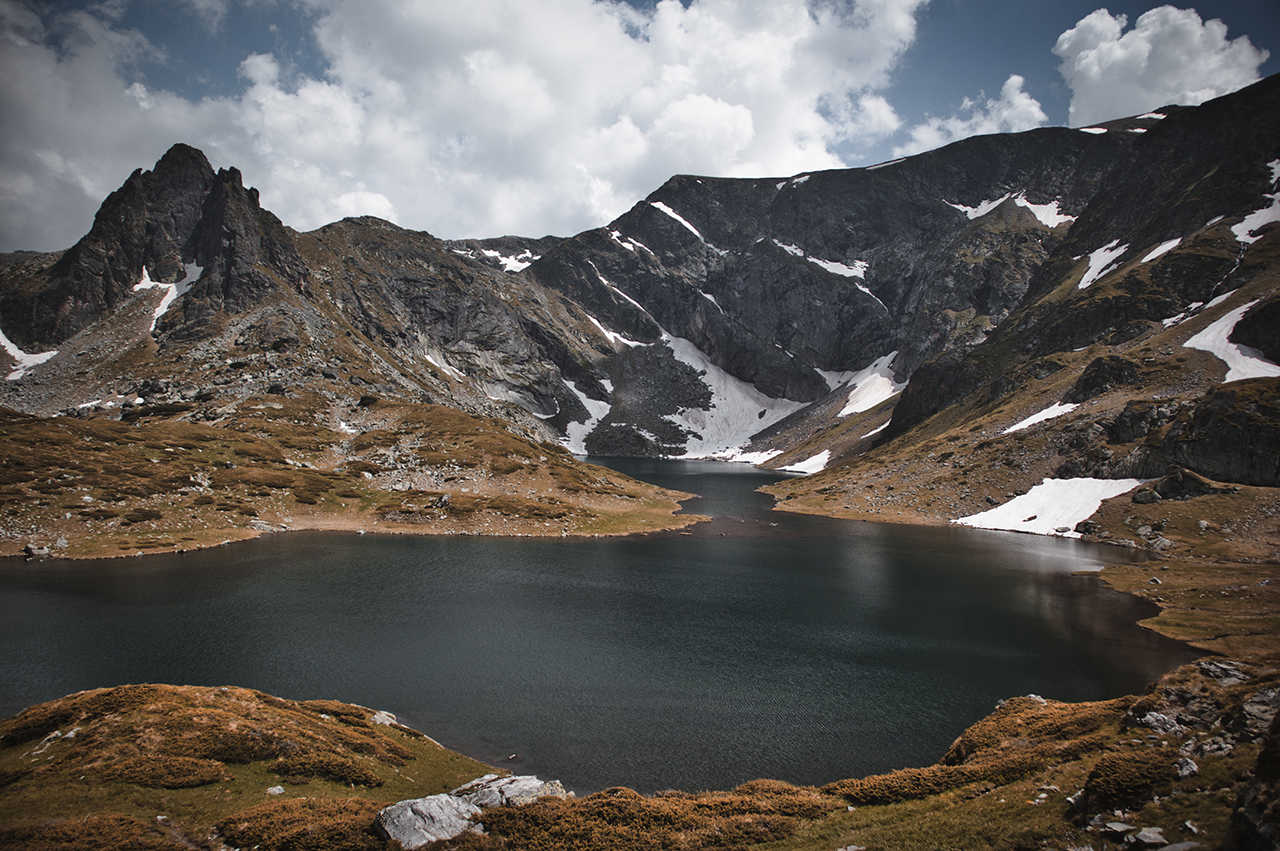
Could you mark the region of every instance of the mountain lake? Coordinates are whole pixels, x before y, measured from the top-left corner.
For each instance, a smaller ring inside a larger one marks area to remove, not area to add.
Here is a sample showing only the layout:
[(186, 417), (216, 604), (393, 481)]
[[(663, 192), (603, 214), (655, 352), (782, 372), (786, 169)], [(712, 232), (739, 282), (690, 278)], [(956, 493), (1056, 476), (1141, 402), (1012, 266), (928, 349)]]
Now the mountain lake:
[(726, 788), (759, 776), (812, 784), (936, 761), (965, 727), (991, 711), (1000, 698), (1031, 693), (1064, 700), (1102, 699), (1140, 691), (1162, 672), (1203, 654), (1137, 626), (1155, 606), (1105, 588), (1089, 571), (1127, 554), (1069, 540), (959, 528), (929, 528), (845, 521), (768, 511), (772, 500), (754, 490), (779, 476), (742, 464), (590, 458), (650, 482), (699, 494), (685, 509), (715, 518), (685, 531), (623, 538), (551, 539), (286, 533), (198, 552), (94, 562), (0, 560), (0, 716), (80, 689), (136, 682), (248, 686), (291, 699), (332, 698), (387, 710), (451, 748), (512, 771), (561, 779), (580, 794), (619, 784), (641, 790)]

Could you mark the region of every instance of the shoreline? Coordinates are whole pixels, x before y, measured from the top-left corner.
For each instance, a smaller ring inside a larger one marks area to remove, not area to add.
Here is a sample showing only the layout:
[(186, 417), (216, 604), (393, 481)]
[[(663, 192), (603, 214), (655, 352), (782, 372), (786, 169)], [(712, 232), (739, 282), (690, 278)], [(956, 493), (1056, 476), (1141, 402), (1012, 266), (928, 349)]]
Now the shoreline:
[[(1153, 616), (1137, 621), (1137, 625), (1201, 651), (1224, 656), (1243, 656), (1259, 662), (1280, 662), (1280, 592), (1273, 591), (1264, 600), (1249, 592), (1259, 588), (1273, 589), (1280, 584), (1280, 562), (1268, 559), (1249, 546), (1234, 546), (1218, 552), (1207, 546), (1191, 546), (1188, 552), (1171, 555), (1120, 543), (1132, 534), (1124, 517), (1128, 512), (1126, 494), (1104, 502), (1093, 516), (1113, 539), (1092, 536), (1079, 539), (1091, 544), (1103, 544), (1140, 557), (1128, 562), (1107, 559), (1095, 574), (1107, 587), (1154, 604), (1160, 610)], [(814, 516), (907, 526), (951, 527), (952, 521), (912, 511), (894, 510), (874, 514), (855, 510), (826, 510), (814, 505), (789, 505), (778, 499), (772, 510)], [(1231, 612), (1235, 621), (1222, 621), (1223, 609), (1244, 609)], [(1057, 538), (1062, 536), (1049, 534), (1038, 537)], [(1211, 599), (1212, 607), (1199, 603)]]
[(324, 515), (278, 528), (227, 527), (210, 531), (210, 540), (184, 546), (152, 547), (131, 552), (122, 552), (91, 548), (65, 553), (51, 548), (49, 554), (27, 555), (17, 541), (0, 541), (0, 559), (23, 559), (28, 562), (56, 560), (82, 561), (141, 558), (152, 555), (170, 555), (207, 550), (268, 536), (296, 532), (320, 532), (435, 537), (463, 536), (505, 538), (561, 538), (566, 540), (639, 536), (677, 531), (711, 520), (707, 515), (679, 513), (683, 502), (697, 495), (690, 495), (680, 500), (667, 521), (647, 522), (635, 528), (567, 532), (546, 527), (531, 519), (508, 524), (515, 527), (496, 531), (439, 524), (424, 529), (424, 524), (397, 523), (343, 515)]

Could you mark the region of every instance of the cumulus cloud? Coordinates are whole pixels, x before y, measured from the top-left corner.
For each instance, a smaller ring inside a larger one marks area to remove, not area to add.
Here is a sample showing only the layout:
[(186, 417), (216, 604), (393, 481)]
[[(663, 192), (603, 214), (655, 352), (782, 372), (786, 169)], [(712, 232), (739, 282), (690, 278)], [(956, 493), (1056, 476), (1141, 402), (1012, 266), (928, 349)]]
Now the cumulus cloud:
[(1059, 37), (1052, 51), (1061, 59), (1061, 72), (1072, 92), (1068, 121), (1075, 127), (1144, 112), (1170, 103), (1195, 105), (1238, 89), (1257, 80), (1259, 67), (1269, 56), (1268, 52), (1254, 47), (1246, 35), (1228, 40), (1226, 24), (1217, 19), (1203, 21), (1194, 9), (1179, 9), (1165, 4), (1140, 15), (1134, 28), (1125, 33), (1128, 17), (1097, 9)]
[(966, 98), (956, 113), (947, 117), (930, 117), (909, 129), (909, 141), (894, 147), (893, 156), (898, 157), (936, 148), (970, 136), (1004, 132), (1016, 132), (1035, 128), (1046, 123), (1047, 118), (1039, 102), (1023, 89), (1024, 78), (1015, 74), (1007, 78), (998, 97), (992, 99), (981, 94), (977, 100)]
[[(62, 248), (85, 231), (98, 202), (135, 167), (149, 165), (175, 140), (201, 146), (216, 164), (239, 166), (270, 209), (295, 228), (309, 229), (344, 215), (372, 213), (445, 236), (567, 233), (604, 223), (674, 174), (779, 175), (842, 165), (836, 147), (870, 145), (898, 129), (901, 120), (881, 94), (898, 59), (915, 38), (915, 15), (926, 0), (776, 0), (767, 4), (735, 0), (662, 0), (648, 12), (611, 0), (471, 0), (408, 4), (391, 0), (306, 0), (325, 71), (315, 78), (281, 73), (281, 59), (268, 55), (245, 56), (239, 68), (243, 89), (231, 97), (194, 101), (143, 83), (132, 69), (140, 52), (157, 49), (110, 17), (83, 12), (39, 21), (12, 0), (0, 0), (0, 38), (22, 45), (0, 51), (6, 131), (0, 143), (0, 247)], [(216, 22), (226, 0), (184, 0)]]

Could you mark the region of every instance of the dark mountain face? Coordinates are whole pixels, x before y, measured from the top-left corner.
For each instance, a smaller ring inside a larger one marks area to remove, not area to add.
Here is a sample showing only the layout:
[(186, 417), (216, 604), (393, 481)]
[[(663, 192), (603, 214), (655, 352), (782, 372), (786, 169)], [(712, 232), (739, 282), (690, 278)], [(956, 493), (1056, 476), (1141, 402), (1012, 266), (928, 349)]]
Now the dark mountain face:
[(10, 339), (28, 347), (54, 347), (132, 298), (145, 266), (153, 281), (182, 280), (186, 264), (195, 264), (205, 271), (166, 321), (166, 326), (187, 325), (186, 336), (195, 336), (222, 311), (244, 311), (275, 284), (300, 281), (306, 271), (285, 229), (276, 217), (259, 207), (257, 190), (244, 188), (238, 169), (213, 171), (203, 153), (185, 144), (174, 145), (150, 171), (137, 170), (100, 206), (91, 231), (43, 273), (20, 283), (0, 296), (0, 311), (14, 335)]
[[(111, 335), (114, 358), (128, 317), (130, 345), (160, 347), (143, 358), (148, 372), (172, 385), (214, 380), (252, 392), (313, 378), (340, 395), (380, 395), (450, 403), (601, 454), (722, 456), (825, 445), (835, 455), (868, 444), (860, 418), (894, 411), (883, 442), (962, 402), (965, 410), (987, 410), (1031, 382), (1063, 369), (1063, 352), (1142, 339), (1165, 319), (1246, 282), (1270, 263), (1229, 231), (1275, 190), (1266, 163), (1280, 158), (1279, 77), (1205, 105), (1108, 123), (1100, 133), (1057, 128), (969, 139), (932, 152), (867, 168), (748, 180), (676, 176), (611, 224), (571, 237), (442, 241), (371, 218), (348, 219), (307, 234), (293, 233), (262, 207), (234, 168), (214, 172), (200, 151), (177, 144), (148, 172), (138, 171), (105, 201), (89, 234), (63, 255), (19, 255), (0, 265), (0, 325), (27, 352), (56, 347), (79, 356), (60, 354), (4, 389), (6, 403), (31, 410), (69, 408), (126, 382), (92, 344)], [(152, 281), (176, 283), (151, 326), (139, 323), (161, 293), (135, 290), (145, 266)], [(1239, 328), (1240, 339), (1266, 349), (1270, 311), (1258, 309)], [(1141, 257), (1177, 238), (1156, 263)], [(243, 364), (232, 380), (224, 364)]]

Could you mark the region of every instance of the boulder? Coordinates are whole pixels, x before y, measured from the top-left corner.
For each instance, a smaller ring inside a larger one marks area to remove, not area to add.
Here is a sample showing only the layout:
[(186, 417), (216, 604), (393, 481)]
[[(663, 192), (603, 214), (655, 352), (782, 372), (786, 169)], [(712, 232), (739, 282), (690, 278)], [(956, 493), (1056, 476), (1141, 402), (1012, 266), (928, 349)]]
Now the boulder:
[(400, 801), (381, 810), (375, 820), (375, 828), (388, 839), (398, 842), (404, 849), (415, 849), (430, 843), (454, 838), (466, 832), (482, 833), (482, 827), (472, 818), (480, 813), (480, 808), (473, 803), (447, 794), (437, 794), (421, 798)]
[(543, 781), (532, 775), (523, 775), (503, 777), (495, 774), (487, 774), (453, 790), (451, 794), (460, 799), (481, 807), (520, 806), (544, 797), (565, 798), (571, 797), (559, 780)]

